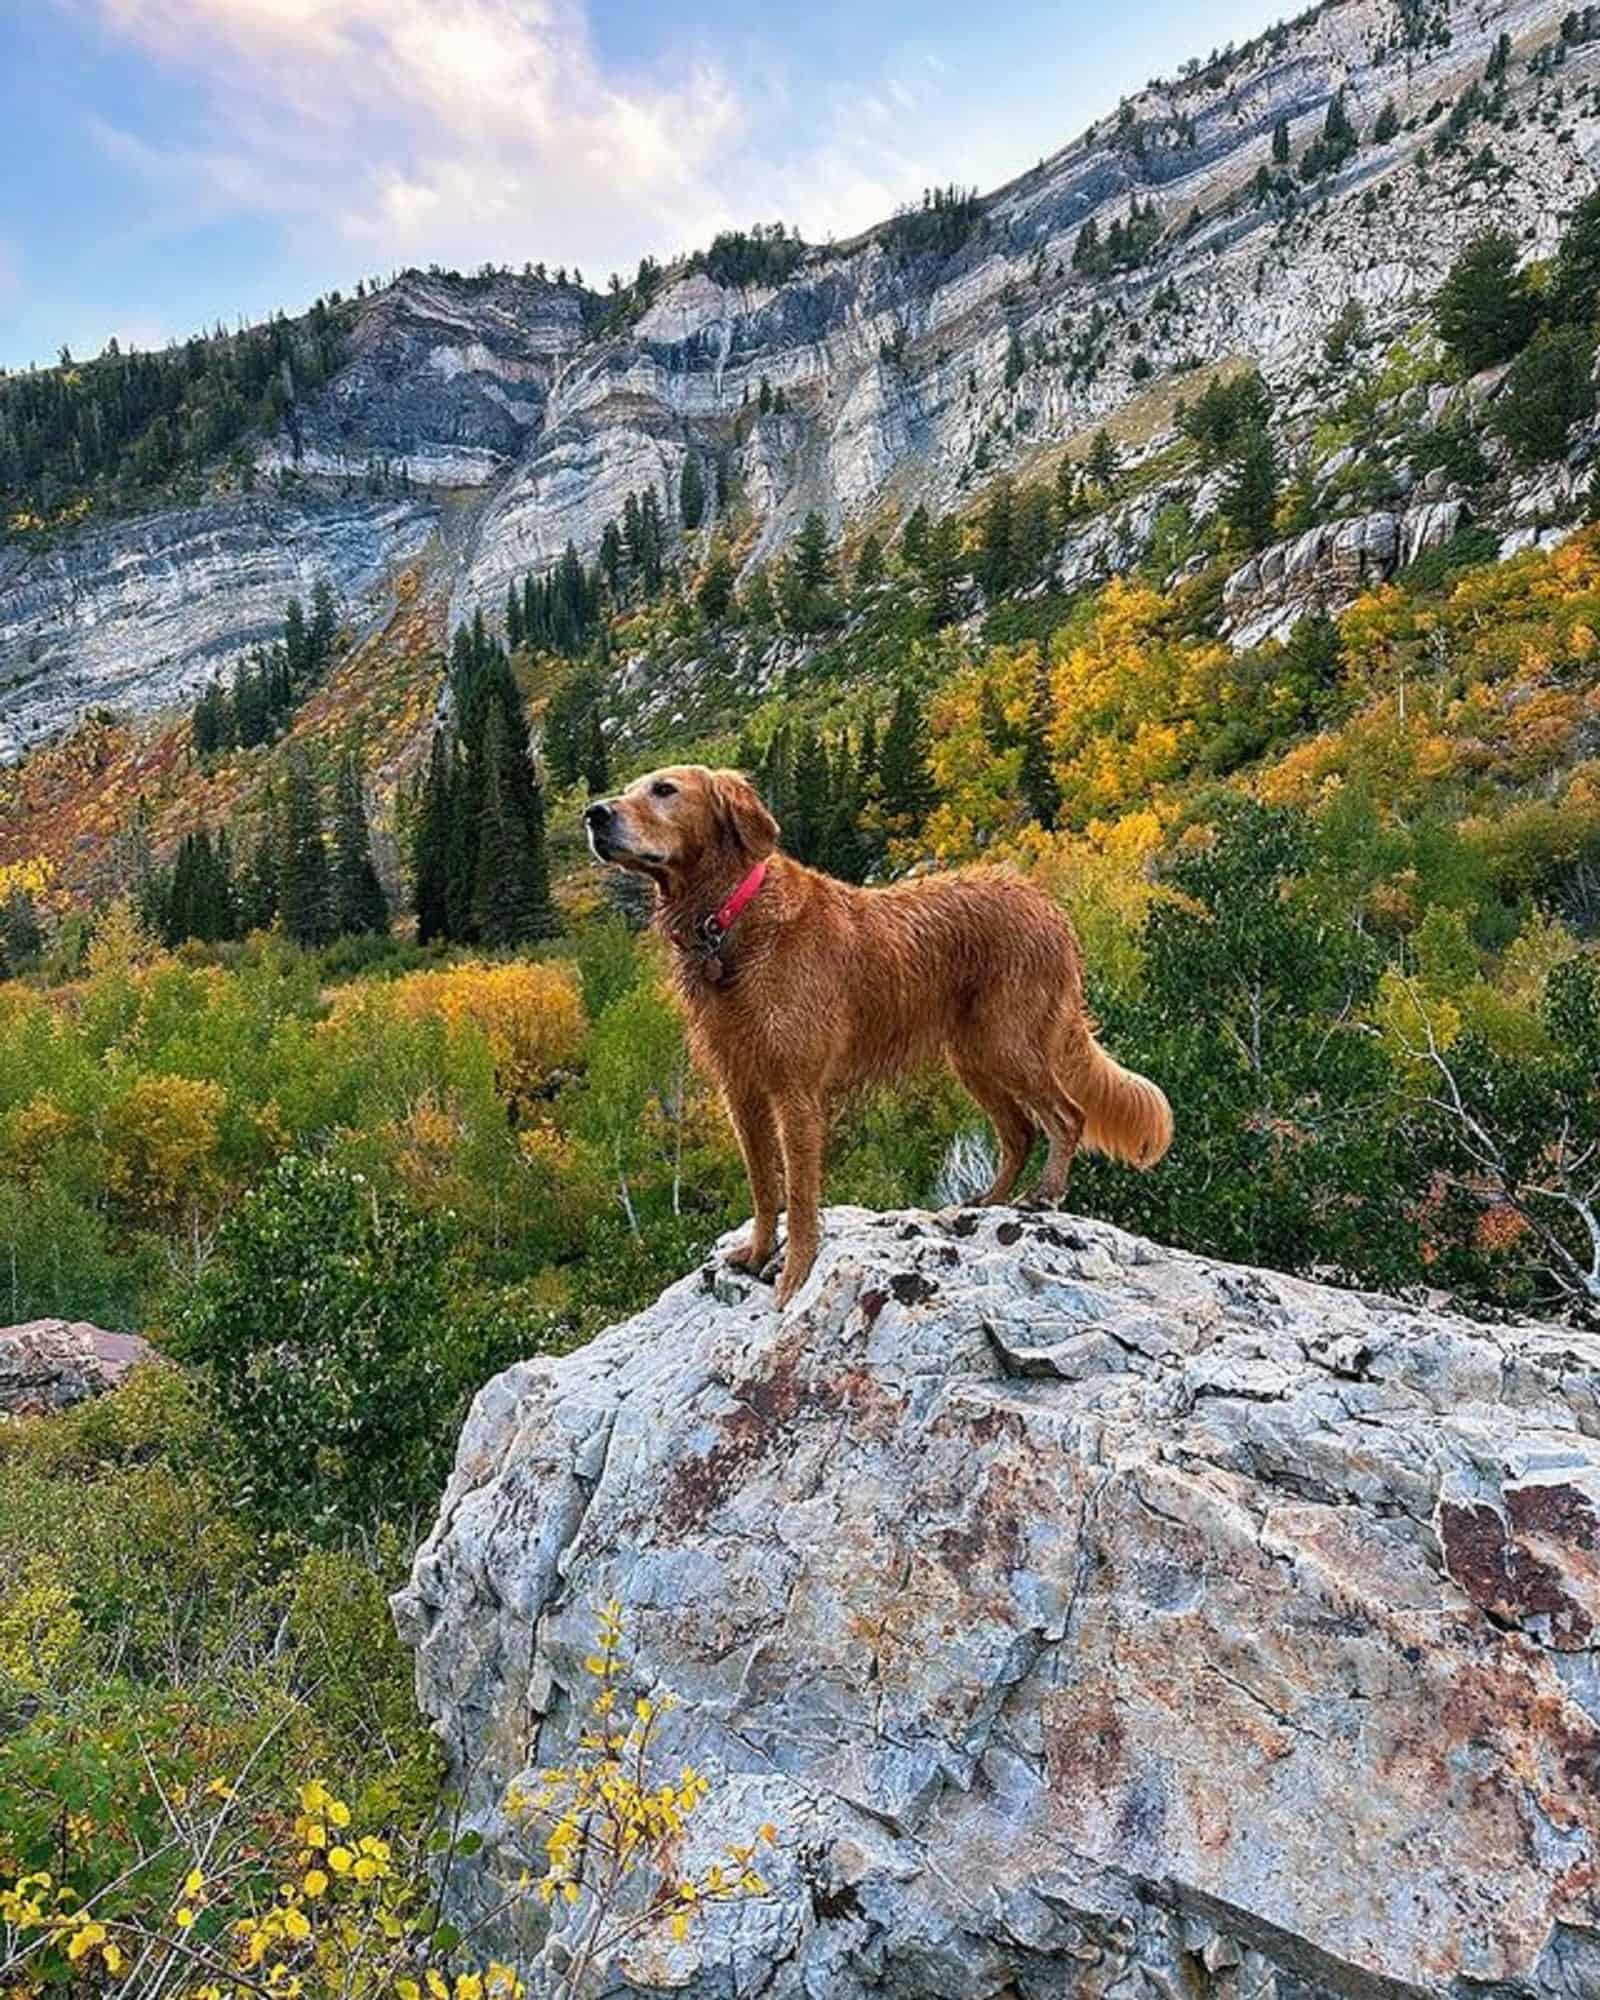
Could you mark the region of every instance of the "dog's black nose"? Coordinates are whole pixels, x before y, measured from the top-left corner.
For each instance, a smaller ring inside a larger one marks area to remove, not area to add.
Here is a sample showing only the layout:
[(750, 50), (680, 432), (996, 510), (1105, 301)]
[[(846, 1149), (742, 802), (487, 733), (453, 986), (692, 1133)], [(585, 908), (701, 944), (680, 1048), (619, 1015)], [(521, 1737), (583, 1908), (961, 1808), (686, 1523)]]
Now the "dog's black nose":
[(613, 809), (609, 803), (603, 800), (591, 802), (586, 808), (583, 815), (584, 823), (592, 829), (597, 829), (608, 823), (613, 815)]

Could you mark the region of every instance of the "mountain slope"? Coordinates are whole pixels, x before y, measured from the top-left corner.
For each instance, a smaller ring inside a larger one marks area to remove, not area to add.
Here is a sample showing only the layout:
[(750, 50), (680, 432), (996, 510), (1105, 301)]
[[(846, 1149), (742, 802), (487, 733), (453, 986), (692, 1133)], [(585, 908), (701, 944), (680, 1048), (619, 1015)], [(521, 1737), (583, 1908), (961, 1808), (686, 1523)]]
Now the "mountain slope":
[[(695, 457), (722, 517), (747, 523), (757, 555), (783, 545), (812, 507), (836, 524), (921, 499), (947, 505), (997, 471), (1083, 438), (1119, 410), (1142, 443), (1138, 396), (1199, 363), (1249, 355), (1283, 386), (1292, 383), (1321, 330), (1354, 298), (1380, 335), (1405, 325), (1467, 235), (1490, 223), (1515, 230), (1531, 255), (1545, 253), (1600, 150), (1600, 47), (1563, 28), (1558, 0), (1490, 7), (1340, 0), (1172, 84), (1150, 87), (1055, 156), (983, 201), (893, 219), (847, 245), (807, 249), (778, 283), (733, 283), (751, 264), (714, 252), (605, 299), (539, 275), (408, 275), (350, 310), (348, 361), (227, 466), (219, 464), (192, 506), (14, 533), (0, 545), (0, 756), (13, 756), (98, 705), (145, 712), (181, 697), (262, 635), (269, 607), (324, 573), (358, 624), (382, 612), (391, 578), (444, 526), (439, 575), (454, 618), (503, 603), (507, 582), (552, 564), (570, 538), (587, 557), (630, 493), (654, 487), (672, 515), (686, 458)], [(1301, 171), (1338, 93), (1360, 142), (1325, 175)], [(1511, 56), (1492, 91), (1483, 80), (1502, 34)], [(1292, 164), (1273, 164), (1273, 132), (1286, 120)], [(265, 477), (284, 489), (272, 504), (238, 490)], [(1398, 128), (1378, 143), (1386, 105)]]

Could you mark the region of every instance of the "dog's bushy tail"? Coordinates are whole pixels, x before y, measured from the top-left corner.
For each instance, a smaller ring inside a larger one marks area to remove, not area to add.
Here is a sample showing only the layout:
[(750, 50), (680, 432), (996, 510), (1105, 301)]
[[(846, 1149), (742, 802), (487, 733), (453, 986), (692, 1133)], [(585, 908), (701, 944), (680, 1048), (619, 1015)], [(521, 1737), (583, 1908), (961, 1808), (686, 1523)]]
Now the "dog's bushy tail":
[(1150, 1080), (1121, 1066), (1090, 1037), (1073, 1074), (1066, 1080), (1069, 1091), (1085, 1113), (1084, 1145), (1144, 1170), (1155, 1166), (1169, 1149), (1174, 1135), (1173, 1115), (1165, 1094)]

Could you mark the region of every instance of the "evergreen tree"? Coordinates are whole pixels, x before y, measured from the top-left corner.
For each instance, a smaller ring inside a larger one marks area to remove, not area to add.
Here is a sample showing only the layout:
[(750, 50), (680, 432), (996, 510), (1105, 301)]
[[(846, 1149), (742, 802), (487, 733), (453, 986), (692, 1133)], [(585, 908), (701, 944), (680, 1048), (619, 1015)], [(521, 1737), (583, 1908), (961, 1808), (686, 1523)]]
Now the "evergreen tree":
[(514, 652), (520, 650), (523, 645), (525, 636), (524, 611), (524, 593), (512, 582), (507, 590), (506, 625), (507, 646)]
[(1063, 456), (1058, 465), (1055, 483), (1055, 513), (1057, 530), (1063, 533), (1076, 516), (1079, 505), (1079, 485), (1077, 468), (1070, 457)]
[(1548, 292), (1548, 306), (1553, 320), (1593, 330), (1600, 300), (1600, 192), (1586, 197), (1576, 209), (1561, 238), (1552, 267)]
[(16, 888), (11, 891), (0, 911), (0, 976), (17, 976), (32, 969), (43, 952), (43, 937), (32, 898), (24, 889)]
[(272, 829), (275, 807), (269, 802), (267, 824), (258, 841), (248, 866), (241, 877), (238, 895), (238, 923), (242, 935), (271, 928), (277, 917), (278, 905), (278, 868)]
[(299, 683), (307, 678), (311, 669), (312, 653), (304, 609), (298, 598), (292, 598), (288, 603), (285, 621), (284, 644), (289, 675), (292, 682)]
[(474, 929), (483, 942), (501, 949), (513, 948), (549, 934), (555, 927), (549, 898), (541, 823), (537, 839), (530, 839), (527, 814), (520, 800), (526, 786), (503, 701), (495, 699), (487, 705), (481, 742), (483, 777), (473, 901)]
[(884, 562), (881, 542), (875, 533), (869, 532), (863, 542), (857, 557), (854, 579), (854, 589), (859, 594), (864, 594), (872, 589), (882, 577)]
[(317, 787), (302, 752), (290, 755), (286, 771), (279, 864), (278, 910), (286, 935), (311, 949), (329, 942), (335, 931), (333, 897)]
[(955, 515), (941, 515), (930, 529), (925, 542), (922, 571), (929, 594), (929, 620), (936, 629), (953, 622), (960, 608), (957, 589), (962, 567), (961, 530)]
[(1596, 402), (1593, 375), (1595, 341), (1593, 331), (1573, 326), (1542, 327), (1513, 364), (1490, 414), (1490, 427), (1509, 443), (1519, 463), (1526, 466), (1557, 459), (1566, 449), (1570, 428), (1593, 414)]
[(905, 833), (918, 832), (937, 799), (929, 764), (925, 724), (919, 700), (909, 681), (900, 683), (888, 727), (884, 735), (879, 768), (880, 789), (885, 812)]
[(702, 578), (696, 594), (696, 605), (702, 617), (711, 625), (720, 625), (727, 619), (734, 600), (735, 574), (732, 562), (725, 549), (718, 548)]
[(1061, 803), (1061, 795), (1054, 773), (1049, 747), (1049, 733), (1054, 710), (1054, 702), (1047, 663), (1041, 659), (1036, 674), (1029, 716), (1023, 739), (1023, 755), (1020, 773), (1020, 789), (1031, 818), (1047, 830), (1054, 830)]
[(986, 594), (992, 599), (1004, 593), (1013, 580), (1015, 495), (1011, 480), (1004, 476), (995, 485), (983, 518), (978, 574)]
[(1278, 465), (1271, 435), (1265, 427), (1256, 427), (1246, 434), (1239, 447), (1219, 505), (1238, 545), (1253, 552), (1272, 540), (1278, 491)]
[(765, 569), (759, 569), (754, 572), (744, 590), (741, 608), (743, 622), (758, 629), (769, 629), (775, 622), (775, 609), (769, 580)]
[(926, 504), (919, 503), (905, 522), (901, 536), (901, 554), (904, 561), (914, 567), (921, 567), (924, 558), (930, 522)]
[(450, 752), (447, 731), (440, 726), (434, 730), (416, 823), (413, 851), (413, 869), (417, 940), (421, 946), (448, 936), (448, 872), (450, 833), (452, 821)]
[(1291, 139), (1289, 121), (1287, 117), (1279, 117), (1273, 129), (1271, 150), (1273, 163), (1279, 166), (1287, 165), (1291, 156)]
[(1108, 432), (1102, 427), (1092, 440), (1087, 462), (1088, 476), (1105, 495), (1115, 493), (1119, 466), (1119, 456), (1115, 445)]
[(599, 565), (613, 599), (620, 599), (624, 558), (623, 539), (615, 520), (608, 520), (602, 534), (599, 555)]
[(685, 530), (691, 532), (699, 528), (706, 513), (706, 485), (697, 454), (691, 452), (684, 461), (680, 478), (679, 498), (681, 519)]
[(829, 596), (833, 579), (832, 554), (825, 522), (815, 509), (806, 516), (784, 569), (783, 584), (785, 619), (798, 630), (809, 631), (831, 620), (833, 609)]
[(1392, 99), (1388, 99), (1382, 106), (1373, 130), (1373, 140), (1380, 145), (1386, 145), (1398, 135), (1401, 123), (1398, 111)]
[(1028, 488), (1017, 508), (1013, 537), (1012, 587), (1024, 585), (1036, 579), (1050, 558), (1054, 547), (1054, 539), (1050, 495), (1043, 486)]
[(388, 905), (372, 858), (371, 841), (356, 756), (348, 750), (340, 760), (335, 789), (333, 885), (334, 917), (338, 933), (347, 935), (386, 934), (389, 926)]
[(1471, 374), (1512, 358), (1526, 344), (1536, 324), (1538, 308), (1526, 275), (1518, 269), (1519, 248), (1516, 239), (1505, 232), (1489, 230), (1474, 237), (1453, 264), (1435, 300), (1434, 315), (1437, 334), (1458, 364)]

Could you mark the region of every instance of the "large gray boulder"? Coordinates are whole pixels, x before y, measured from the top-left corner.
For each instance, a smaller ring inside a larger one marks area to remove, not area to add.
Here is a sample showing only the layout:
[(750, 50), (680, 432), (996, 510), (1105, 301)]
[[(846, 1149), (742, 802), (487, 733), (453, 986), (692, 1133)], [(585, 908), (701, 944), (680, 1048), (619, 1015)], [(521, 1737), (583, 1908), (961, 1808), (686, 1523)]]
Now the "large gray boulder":
[(604, 1989), (702, 1996), (983, 1996), (1273, 2000), (1600, 1995), (1600, 1339), (1553, 1326), (1495, 1327), (1172, 1252), (1095, 1222), (1003, 1211), (889, 1214), (833, 1210), (814, 1276), (782, 1317), (763, 1286), (707, 1268), (577, 1354), (516, 1365), (478, 1396), (439, 1517), (395, 1610), (482, 1848), (452, 1872), (452, 1896), (531, 1970), (560, 1959), (535, 1896), (506, 1890), (540, 1853), (502, 1807), (511, 1781), (572, 1758), (597, 1605), (619, 1601), (637, 1686), (680, 1695), (661, 1740), (666, 1773), (689, 1760), (714, 1779), (680, 1865), (773, 1821), (769, 1897), (713, 1909), (681, 1944), (646, 1926)]

